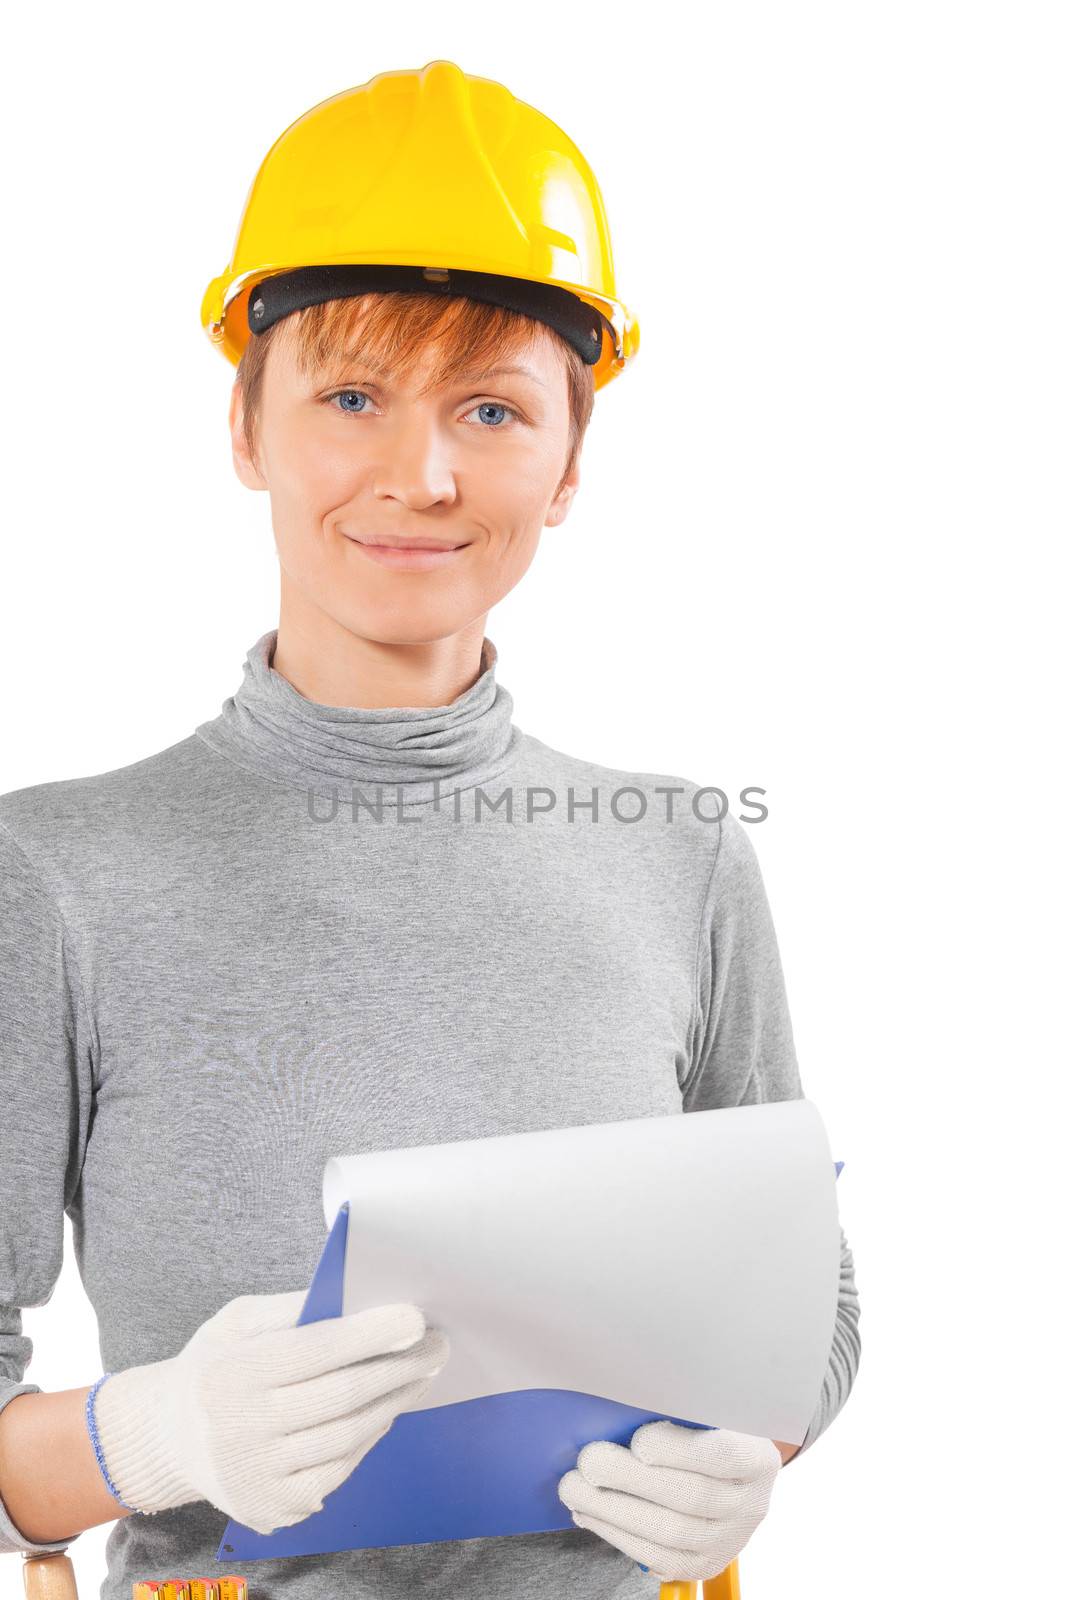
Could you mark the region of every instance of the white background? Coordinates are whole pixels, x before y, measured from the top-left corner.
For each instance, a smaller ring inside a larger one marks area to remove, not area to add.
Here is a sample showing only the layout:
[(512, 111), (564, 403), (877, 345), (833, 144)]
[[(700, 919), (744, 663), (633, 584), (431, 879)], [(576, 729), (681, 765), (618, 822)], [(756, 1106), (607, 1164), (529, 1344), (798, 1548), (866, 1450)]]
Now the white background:
[[(577, 140), (600, 179), (613, 231), (619, 294), (641, 317), (641, 355), (597, 400), (575, 509), (489, 623), (519, 727), (586, 759), (767, 792), (770, 818), (752, 830), (778, 928), (805, 1088), (830, 1128), (862, 1308), (863, 1359), (852, 1398), (831, 1428), (776, 1484), (770, 1512), (741, 1558), (744, 1598), (1062, 1595), (1063, 1401), (1061, 1208), (1053, 1171), (1063, 1152), (1061, 748), (1065, 394), (1064, 49), (1061, 8), (1023, 3), (820, 3), (704, 7), (448, 6), (291, 5), (60, 8), (8, 24), (3, 118), (6, 471), (2, 564), (0, 791), (129, 764), (184, 737), (238, 686), (245, 649), (277, 620), (277, 580), (267, 497), (241, 488), (232, 470), (225, 416), (232, 370), (199, 329), (200, 295), (226, 261), (250, 179), (273, 137), (316, 101), (382, 72), (446, 57), (542, 108)], [(28, 1377), (47, 1390), (85, 1385), (100, 1372), (95, 1326), (69, 1251), (51, 1303), (25, 1316), (36, 1349)], [(72, 1546), (83, 1598), (98, 1592), (106, 1527)], [(0, 1596), (21, 1595), (20, 1557), (0, 1557)]]

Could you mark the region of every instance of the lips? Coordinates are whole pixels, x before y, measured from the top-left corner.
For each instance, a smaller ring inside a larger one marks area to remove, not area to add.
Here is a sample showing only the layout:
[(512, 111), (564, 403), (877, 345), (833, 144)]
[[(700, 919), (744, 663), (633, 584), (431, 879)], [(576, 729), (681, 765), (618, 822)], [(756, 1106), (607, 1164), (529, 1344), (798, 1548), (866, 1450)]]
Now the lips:
[(358, 533), (346, 533), (346, 539), (352, 539), (353, 544), (371, 544), (379, 550), (460, 550), (464, 544), (469, 544), (469, 539), (375, 539), (372, 533), (362, 539)]
[(455, 544), (417, 540), (392, 540), (360, 539), (356, 538), (355, 542), (377, 548), (408, 550), (413, 549), (423, 549), (437, 551), (460, 548), (459, 543)]
[(392, 570), (417, 572), (426, 571), (457, 562), (468, 545), (460, 544), (454, 546), (438, 542), (422, 544), (415, 542), (388, 544), (379, 544), (346, 537), (359, 550), (365, 558)]

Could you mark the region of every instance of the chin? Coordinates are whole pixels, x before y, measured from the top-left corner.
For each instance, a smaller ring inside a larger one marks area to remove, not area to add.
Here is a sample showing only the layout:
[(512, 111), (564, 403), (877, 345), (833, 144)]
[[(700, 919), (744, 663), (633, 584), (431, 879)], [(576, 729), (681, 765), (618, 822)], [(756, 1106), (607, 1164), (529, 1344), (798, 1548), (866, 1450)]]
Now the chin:
[(409, 645), (430, 643), (453, 636), (483, 616), (490, 606), (469, 613), (450, 606), (425, 602), (414, 606), (410, 597), (400, 597), (394, 605), (382, 605), (371, 608), (364, 604), (350, 609), (337, 607), (335, 598), (331, 605), (323, 608), (342, 626), (358, 637), (384, 644)]

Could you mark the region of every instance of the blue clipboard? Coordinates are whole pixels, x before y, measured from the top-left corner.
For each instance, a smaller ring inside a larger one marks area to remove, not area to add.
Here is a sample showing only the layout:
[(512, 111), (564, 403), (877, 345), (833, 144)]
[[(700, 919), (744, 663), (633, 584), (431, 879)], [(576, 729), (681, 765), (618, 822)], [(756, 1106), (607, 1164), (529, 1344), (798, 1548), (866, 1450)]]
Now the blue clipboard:
[[(397, 1415), (391, 1428), (314, 1514), (300, 1523), (262, 1535), (231, 1519), (222, 1537), (215, 1560), (229, 1563), (315, 1555), (341, 1551), (573, 1529), (573, 1517), (556, 1492), (560, 1477), (573, 1468), (584, 1445), (599, 1438), (627, 1445), (638, 1426), (665, 1416), (600, 1397), (568, 1390), (534, 1389), (499, 1394)], [(297, 1325), (342, 1315), (344, 1268), (349, 1209), (347, 1203), (340, 1208), (327, 1239)], [(708, 1425), (671, 1415), (667, 1419), (691, 1428)], [(845, 1163), (835, 1162), (837, 1177)]]

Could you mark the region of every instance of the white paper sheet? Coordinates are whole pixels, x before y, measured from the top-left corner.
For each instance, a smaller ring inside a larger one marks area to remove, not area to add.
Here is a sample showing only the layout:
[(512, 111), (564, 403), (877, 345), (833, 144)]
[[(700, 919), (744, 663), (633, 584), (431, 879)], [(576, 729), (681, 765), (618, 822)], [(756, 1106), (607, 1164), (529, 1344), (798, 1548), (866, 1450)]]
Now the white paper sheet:
[(451, 1357), (420, 1403), (420, 1409), (521, 1389), (567, 1389), (702, 1423), (800, 1444), (818, 1403), (836, 1320), (840, 1246), (834, 1165), (822, 1121), (812, 1102), (804, 1099), (335, 1157), (326, 1164), (322, 1190), (328, 1226), (345, 1200), (350, 1206), (344, 1290), (344, 1313), (397, 1301), (415, 1302), (450, 1338)]

